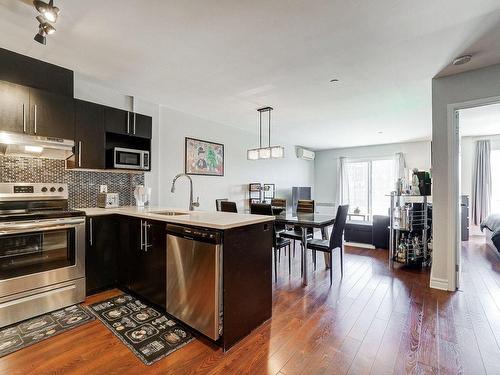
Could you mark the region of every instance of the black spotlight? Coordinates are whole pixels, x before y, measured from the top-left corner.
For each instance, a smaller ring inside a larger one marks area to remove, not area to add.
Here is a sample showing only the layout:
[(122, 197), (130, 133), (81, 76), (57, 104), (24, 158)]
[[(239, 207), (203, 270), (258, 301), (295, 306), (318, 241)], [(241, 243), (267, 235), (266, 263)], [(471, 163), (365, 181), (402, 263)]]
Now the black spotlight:
[(34, 37), (34, 40), (43, 45), (46, 45), (46, 41), (45, 32), (44, 33), (42, 26), (41, 28), (40, 26), (39, 31)]
[(53, 5), (53, 0), (50, 0), (48, 4), (43, 1), (39, 0), (33, 0), (33, 4), (36, 9), (47, 21), (52, 22), (56, 22), (59, 14), (61, 10), (57, 7)]

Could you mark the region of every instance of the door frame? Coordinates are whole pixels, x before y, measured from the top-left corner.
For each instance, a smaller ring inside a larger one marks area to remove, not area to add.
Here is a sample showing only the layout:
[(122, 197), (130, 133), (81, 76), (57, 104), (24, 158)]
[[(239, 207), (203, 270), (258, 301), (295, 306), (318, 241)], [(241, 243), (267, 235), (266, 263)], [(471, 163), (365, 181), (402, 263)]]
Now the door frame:
[(456, 112), (464, 109), (480, 107), (500, 103), (500, 96), (495, 96), (462, 102), (452, 103), (447, 105), (447, 129), (449, 149), (448, 150), (448, 158), (451, 164), (448, 173), (448, 180), (452, 182), (450, 192), (448, 196), (448, 231), (447, 236), (451, 244), (453, 250), (448, 258), (448, 272), (449, 290), (457, 290), (460, 286), (461, 260), (461, 246), (460, 205), (460, 172), (460, 156), (459, 152), (460, 142), (460, 131), (459, 116), (456, 116)]

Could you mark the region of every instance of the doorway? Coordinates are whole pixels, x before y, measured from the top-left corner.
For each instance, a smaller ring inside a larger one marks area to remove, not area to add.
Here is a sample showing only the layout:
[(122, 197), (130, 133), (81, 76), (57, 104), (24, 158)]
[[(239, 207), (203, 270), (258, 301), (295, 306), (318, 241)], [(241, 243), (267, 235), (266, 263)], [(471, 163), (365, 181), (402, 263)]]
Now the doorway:
[[(492, 238), (495, 234), (496, 224), (500, 229), (500, 103), (488, 103), (455, 110), (455, 126), (458, 144), (454, 151), (458, 153), (458, 206), (456, 252), (456, 288), (460, 289), (462, 276), (462, 272), (472, 272), (476, 266), (490, 265), (495, 268), (500, 267), (500, 247), (496, 247)], [(494, 214), (498, 215), (498, 220), (495, 220)]]

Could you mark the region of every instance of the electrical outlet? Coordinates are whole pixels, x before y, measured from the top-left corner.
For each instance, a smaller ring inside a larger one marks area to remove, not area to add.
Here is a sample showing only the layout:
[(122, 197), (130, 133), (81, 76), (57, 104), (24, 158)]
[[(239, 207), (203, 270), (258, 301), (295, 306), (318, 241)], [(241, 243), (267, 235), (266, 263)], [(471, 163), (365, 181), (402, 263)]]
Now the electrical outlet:
[(107, 193), (107, 185), (100, 185), (99, 190), (100, 193)]

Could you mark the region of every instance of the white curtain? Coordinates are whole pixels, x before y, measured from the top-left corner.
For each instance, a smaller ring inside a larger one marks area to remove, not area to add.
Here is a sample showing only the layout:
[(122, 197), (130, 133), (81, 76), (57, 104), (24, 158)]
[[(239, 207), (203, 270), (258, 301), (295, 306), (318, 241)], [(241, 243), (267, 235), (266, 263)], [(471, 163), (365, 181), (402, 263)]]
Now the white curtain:
[(406, 162), (405, 158), (404, 153), (400, 152), (399, 152), (394, 155), (395, 166), (395, 171), (394, 175), (396, 179), (395, 183), (399, 178), (405, 179), (405, 181), (408, 177), (406, 171)]
[(349, 194), (347, 172), (346, 167), (347, 161), (347, 157), (339, 157), (337, 165), (337, 173), (338, 179), (337, 177), (336, 196), (336, 205), (338, 206), (343, 204), (347, 204), (349, 201)]
[(473, 172), (472, 191), (472, 216), (474, 225), (478, 225), (489, 215), (491, 207), (491, 164), (490, 160), (491, 150), (491, 145), (489, 140), (476, 141), (475, 159)]

